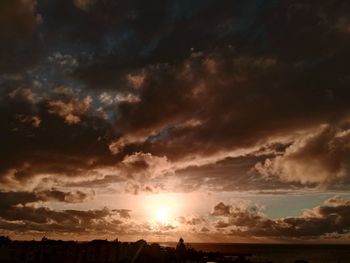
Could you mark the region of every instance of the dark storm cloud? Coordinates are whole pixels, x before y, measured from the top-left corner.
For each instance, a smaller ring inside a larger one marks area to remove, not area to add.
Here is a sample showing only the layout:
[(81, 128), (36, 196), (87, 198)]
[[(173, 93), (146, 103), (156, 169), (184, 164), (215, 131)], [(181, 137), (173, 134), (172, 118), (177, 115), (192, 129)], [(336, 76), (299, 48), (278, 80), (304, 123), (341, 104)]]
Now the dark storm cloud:
[[(328, 76), (321, 83), (317, 78), (322, 75), (321, 69), (316, 65), (317, 76), (312, 72), (299, 71), (295, 66), (272, 58), (261, 58), (241, 57), (235, 58), (233, 53), (233, 58), (228, 60), (221, 57), (212, 58), (201, 54), (197, 54), (178, 67), (163, 65), (157, 68), (152, 68), (146, 75), (141, 91), (139, 103), (121, 105), (122, 116), (118, 123), (126, 130), (125, 135), (110, 145), (111, 150), (118, 154), (124, 148), (128, 151), (127, 145), (134, 145), (134, 149), (160, 155), (166, 154), (173, 161), (188, 155), (200, 155), (204, 156), (213, 155), (220, 151), (228, 151), (258, 145), (265, 141), (282, 139), (287, 146), (297, 137), (295, 131), (306, 130), (325, 124), (336, 126), (343, 122), (348, 116), (347, 99), (349, 95), (343, 81), (329, 76), (329, 81), (336, 82), (331, 85), (324, 85)], [(310, 84), (308, 79), (314, 77), (316, 82)], [(330, 98), (328, 90), (331, 86), (333, 90)], [(143, 112), (147, 112), (149, 117), (145, 118)], [(340, 128), (346, 133), (347, 127)], [(217, 71), (212, 74), (207, 74), (213, 70)], [(180, 147), (186, 144), (186, 150)], [(326, 181), (321, 179), (317, 181)]]
[(35, 32), (42, 21), (41, 16), (36, 11), (37, 0), (28, 0), (24, 1), (18, 0), (5, 0), (0, 2), (0, 37), (1, 35), (0, 52), (1, 59), (0, 62), (0, 73), (9, 72), (13, 72), (20, 69), (25, 65), (29, 65), (33, 63), (40, 49), (40, 42)]
[(54, 46), (69, 48), (74, 52), (80, 50), (93, 54), (94, 60), (78, 69), (74, 75), (94, 89), (113, 88), (123, 89), (124, 75), (130, 71), (139, 69), (149, 64), (178, 61), (189, 55), (191, 47), (197, 50), (213, 48), (219, 44), (227, 44), (232, 41), (232, 37), (249, 28), (253, 23), (256, 15), (260, 13), (263, 9), (259, 1), (253, 1), (248, 4), (244, 1), (221, 1), (218, 5), (217, 1), (165, 1), (153, 0), (146, 3), (140, 0), (126, 1), (113, 1), (109, 0), (97, 1), (40, 1), (38, 8), (45, 22), (43, 28), (47, 40)]
[[(132, 136), (147, 136), (144, 140), (150, 137), (147, 143), (162, 144), (162, 139), (181, 145), (188, 145), (185, 140), (198, 141), (198, 145), (205, 149), (209, 152), (226, 144), (228, 148), (234, 148), (253, 145), (261, 140), (277, 134), (336, 120), (347, 115), (346, 99), (348, 96), (346, 86), (338, 79), (332, 79), (332, 87), (334, 95), (331, 99), (327, 94), (328, 85), (317, 80), (322, 72), (319, 67), (315, 76), (311, 72), (299, 71), (295, 66), (273, 58), (265, 57), (242, 57), (235, 52), (228, 52), (227, 57), (215, 54), (207, 55), (200, 53), (194, 54), (180, 66), (161, 65), (148, 69), (140, 95), (140, 103), (121, 105), (122, 116), (119, 122)], [(198, 151), (195, 145), (186, 151)], [(315, 77), (315, 83), (308, 83), (308, 79)], [(147, 112), (149, 117), (145, 118), (142, 112)], [(152, 133), (159, 135), (151, 137)]]
[(320, 238), (325, 235), (330, 234), (341, 235), (350, 233), (350, 216), (349, 218), (350, 207), (349, 200), (337, 198), (333, 198), (323, 202), (325, 203), (312, 209), (305, 210), (302, 216), (298, 217), (290, 217), (275, 219), (269, 219), (262, 213), (258, 207), (248, 205), (244, 206), (233, 206), (220, 203), (214, 207), (212, 214), (214, 216), (221, 217), (221, 219), (215, 223), (215, 228), (228, 230), (231, 235), (242, 236), (270, 237), (285, 238), (291, 237), (300, 238)]
[(107, 157), (103, 160), (108, 162), (109, 151), (106, 140), (112, 132), (110, 125), (101, 119), (87, 114), (91, 98), (87, 96), (80, 99), (73, 97), (65, 98), (58, 94), (45, 94), (44, 90), (30, 87), (24, 88), (6, 89), (2, 91), (0, 119), (2, 124), (1, 135), (3, 141), (0, 153), (0, 157), (7, 160), (0, 165), (1, 175), (0, 180), (2, 184), (11, 184), (10, 181), (18, 184), (13, 187), (25, 186), (26, 182), (37, 175), (44, 174), (48, 175), (53, 174), (67, 176), (78, 176), (92, 168), (98, 166), (95, 161), (96, 156)]
[[(140, 93), (140, 103), (122, 105), (122, 116), (119, 123), (125, 128), (127, 136), (112, 148), (118, 151), (120, 145), (134, 142), (145, 141), (145, 150), (152, 150), (157, 153), (177, 154), (175, 145), (186, 145), (186, 153), (203, 153), (231, 148), (251, 146), (270, 137), (325, 123), (334, 122), (348, 114), (347, 100), (348, 96), (346, 74), (342, 65), (346, 64), (348, 52), (345, 47), (338, 49), (338, 42), (323, 35), (329, 32), (342, 39), (341, 43), (349, 42), (347, 34), (338, 30), (332, 22), (337, 20), (343, 11), (335, 9), (337, 2), (329, 5), (335, 7), (330, 9), (324, 1), (317, 8), (326, 13), (322, 16), (313, 11), (312, 5), (298, 0), (292, 3), (277, 5), (268, 11), (273, 15), (263, 21), (264, 29), (264, 39), (280, 47), (280, 50), (261, 50), (260, 54), (255, 54), (256, 49), (242, 51), (238, 43), (232, 46), (235, 51), (222, 47), (214, 52), (193, 53), (191, 57), (175, 66), (167, 64), (160, 64), (156, 67), (151, 67), (140, 73), (144, 77)], [(276, 38), (285, 31), (278, 22), (280, 18), (291, 33), (303, 35), (294, 39), (305, 41), (305, 47), (294, 46), (291, 50), (289, 41), (278, 43)], [(319, 51), (325, 57), (305, 56), (306, 51), (315, 51), (314, 46), (328, 46), (328, 51), (320, 47)], [(303, 18), (311, 17), (311, 25), (302, 24), (299, 20), (301, 10)], [(313, 29), (323, 34), (306, 34)], [(299, 53), (293, 54), (300, 50), (303, 59), (299, 58)], [(324, 17), (327, 17), (326, 22), (320, 23)], [(144, 118), (144, 112), (149, 114)], [(182, 125), (188, 121), (188, 126)], [(180, 147), (179, 152), (184, 152)]]
[[(300, 0), (284, 2), (268, 1), (148, 1), (70, 0), (56, 1), (6, 1), (2, 3), (3, 21), (0, 31), (5, 40), (0, 47), (3, 73), (16, 71), (16, 74), (2, 74), (0, 115), (2, 146), (0, 150), (0, 182), (3, 188), (35, 188), (35, 178), (45, 175), (51, 175), (53, 184), (74, 178), (91, 185), (111, 184), (124, 180), (128, 192), (156, 191), (157, 187), (147, 185), (144, 181), (175, 174), (194, 189), (206, 184), (217, 190), (248, 189), (240, 186), (250, 184), (252, 188), (286, 187), (285, 183), (300, 184), (324, 184), (345, 183), (349, 181), (348, 153), (349, 82), (348, 69), (350, 37), (348, 20), (349, 4), (342, 0), (310, 2)], [(316, 158), (321, 161), (312, 165), (322, 167), (322, 173), (318, 173), (319, 169), (308, 169), (305, 163)], [(324, 132), (309, 138), (322, 124), (328, 127)], [(204, 181), (195, 173), (208, 173)], [(43, 42), (45, 46), (39, 53), (35, 51)], [(242, 160), (242, 166), (231, 168)]]

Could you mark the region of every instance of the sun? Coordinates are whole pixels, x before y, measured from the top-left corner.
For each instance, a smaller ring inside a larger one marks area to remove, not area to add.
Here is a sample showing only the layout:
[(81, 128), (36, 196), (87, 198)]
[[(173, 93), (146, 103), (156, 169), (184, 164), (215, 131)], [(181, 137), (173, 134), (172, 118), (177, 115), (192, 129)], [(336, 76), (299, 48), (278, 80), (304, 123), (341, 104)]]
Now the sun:
[(163, 225), (167, 225), (169, 221), (169, 208), (164, 206), (162, 207), (157, 208), (155, 217), (156, 221), (157, 222)]

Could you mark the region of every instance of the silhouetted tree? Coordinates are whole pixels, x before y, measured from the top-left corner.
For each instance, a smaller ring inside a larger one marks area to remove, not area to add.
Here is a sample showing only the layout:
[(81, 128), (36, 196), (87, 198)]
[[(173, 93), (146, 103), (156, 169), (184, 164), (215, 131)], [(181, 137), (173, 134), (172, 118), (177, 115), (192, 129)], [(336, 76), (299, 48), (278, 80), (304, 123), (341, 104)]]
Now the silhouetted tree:
[(186, 258), (186, 246), (185, 246), (183, 238), (180, 238), (178, 243), (176, 247), (176, 256), (178, 261), (181, 262), (185, 260)]

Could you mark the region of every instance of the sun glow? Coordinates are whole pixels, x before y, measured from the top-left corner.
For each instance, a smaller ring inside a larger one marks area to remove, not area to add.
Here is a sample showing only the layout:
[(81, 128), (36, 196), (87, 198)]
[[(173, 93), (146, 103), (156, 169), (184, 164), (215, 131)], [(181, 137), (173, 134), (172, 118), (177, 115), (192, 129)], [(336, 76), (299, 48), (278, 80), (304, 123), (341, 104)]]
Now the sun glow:
[(155, 215), (156, 222), (161, 224), (163, 225), (167, 225), (169, 222), (169, 208), (167, 207), (158, 207), (156, 211), (156, 217)]
[[(186, 205), (193, 202), (184, 202), (184, 195), (164, 193), (158, 193), (160, 194), (137, 196), (136, 197), (141, 199), (139, 201), (134, 203), (140, 204), (139, 210), (140, 212), (140, 220), (147, 220), (151, 227), (156, 230), (165, 229), (164, 227), (177, 226), (177, 218), (182, 215), (186, 213), (187, 209)], [(187, 195), (186, 197), (186, 201), (190, 200)]]

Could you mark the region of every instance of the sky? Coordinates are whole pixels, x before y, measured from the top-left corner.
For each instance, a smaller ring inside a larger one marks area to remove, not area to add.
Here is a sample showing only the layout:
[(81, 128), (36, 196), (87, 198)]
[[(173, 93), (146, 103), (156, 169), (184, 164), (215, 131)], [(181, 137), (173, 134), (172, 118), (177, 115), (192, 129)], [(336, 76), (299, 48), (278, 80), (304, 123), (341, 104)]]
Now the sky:
[(44, 236), (65, 240), (116, 239), (130, 241), (143, 238), (149, 241), (177, 241), (181, 235), (188, 242), (276, 242), (291, 243), (310, 242), (349, 243), (350, 235), (350, 2), (346, 0), (292, 1), (248, 0), (1, 0), (0, 8), (0, 234), (16, 239), (39, 239)]

